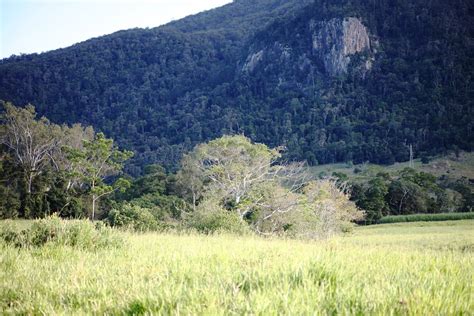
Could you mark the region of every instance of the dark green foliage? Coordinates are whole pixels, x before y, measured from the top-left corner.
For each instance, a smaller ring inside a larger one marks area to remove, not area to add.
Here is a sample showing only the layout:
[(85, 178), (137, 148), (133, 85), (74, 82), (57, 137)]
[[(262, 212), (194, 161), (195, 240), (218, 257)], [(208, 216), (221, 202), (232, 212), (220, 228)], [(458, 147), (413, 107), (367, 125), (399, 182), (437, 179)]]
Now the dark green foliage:
[(390, 184), (389, 191), (390, 200), (389, 203), (391, 209), (393, 213), (392, 214), (398, 215), (407, 214), (424, 213), (428, 212), (428, 208), (427, 201), (421, 188), (416, 184), (412, 182), (404, 180), (395, 180)]
[(1, 186), (0, 184), (0, 219), (12, 219), (18, 217), (18, 211), (20, 207), (20, 201), (18, 193), (14, 191), (9, 187)]
[(147, 194), (156, 193), (162, 195), (166, 193), (170, 190), (171, 183), (172, 179), (168, 179), (168, 176), (164, 168), (158, 165), (151, 165), (145, 167), (143, 176), (133, 181), (131, 187), (122, 194), (120, 196), (125, 199), (129, 200), (137, 198)]
[[(55, 122), (81, 122), (90, 124), (114, 138), (123, 147), (135, 150), (137, 154), (127, 169), (133, 175), (141, 173), (144, 166), (159, 162), (169, 169), (175, 169), (182, 153), (191, 149), (194, 145), (226, 134), (243, 133), (254, 140), (274, 147), (284, 144), (288, 147), (287, 158), (307, 161), (313, 165), (338, 161), (371, 162), (388, 164), (409, 159), (408, 145), (413, 145), (415, 154), (428, 156), (451, 148), (470, 150), (474, 147), (473, 101), (473, 2), (468, 0), (451, 1), (435, 0), (410, 1), (322, 0), (269, 0), (241, 1), (153, 29), (134, 29), (87, 41), (69, 48), (38, 55), (16, 56), (0, 61), (0, 98), (23, 104), (30, 101)], [(362, 75), (356, 67), (351, 67), (346, 75), (330, 78), (320, 66), (321, 62), (312, 51), (310, 21), (322, 21), (344, 17), (359, 17), (379, 45), (372, 70)], [(247, 56), (264, 49), (266, 56), (251, 73), (242, 72)], [(281, 62), (279, 46), (289, 52), (288, 60)]]
[(225, 233), (242, 234), (249, 233), (250, 231), (248, 224), (239, 217), (236, 213), (224, 210), (212, 210), (214, 211), (192, 213), (189, 217), (185, 219), (185, 225), (187, 228), (195, 230), (201, 233), (209, 234), (216, 233)]
[(146, 315), (148, 310), (147, 309), (146, 304), (138, 300), (134, 300), (136, 301), (131, 302), (126, 312), (126, 315), (133, 316)]
[(428, 164), (430, 162), (430, 158), (424, 155), (421, 157), (421, 162), (424, 164)]
[(130, 204), (145, 208), (148, 208), (155, 218), (160, 221), (172, 221), (181, 219), (182, 212), (189, 210), (189, 207), (183, 199), (178, 196), (170, 195), (151, 194), (147, 194), (135, 199), (131, 200)]
[(381, 219), (378, 223), (383, 224), (395, 223), (406, 222), (432, 221), (438, 221), (461, 220), (465, 220), (474, 219), (474, 213), (452, 213), (430, 214), (418, 214), (410, 215), (392, 216), (388, 216)]
[(379, 221), (383, 216), (389, 212), (389, 207), (386, 201), (386, 197), (389, 191), (386, 182), (382, 178), (378, 177), (369, 181), (367, 190), (363, 194), (363, 196), (359, 199), (358, 204), (359, 207), (366, 211), (366, 217), (365, 219), (366, 223), (375, 223)]
[(101, 248), (118, 247), (122, 245), (123, 241), (115, 232), (101, 223), (95, 223), (84, 220), (76, 220), (70, 221), (62, 220), (56, 216), (52, 216), (47, 218), (35, 221), (28, 229), (20, 230), (12, 224), (4, 224), (0, 226), (0, 237), (2, 241), (20, 247), (40, 247), (49, 244), (76, 247), (88, 250), (92, 250)]
[(106, 220), (111, 226), (124, 228), (142, 232), (163, 229), (164, 225), (160, 224), (153, 215), (148, 209), (137, 206), (129, 205), (130, 204), (125, 204), (120, 207), (110, 211)]
[(110, 211), (108, 215), (107, 220), (112, 226), (128, 228), (137, 231), (161, 230), (174, 224), (181, 216), (182, 211), (187, 210), (187, 206), (184, 201), (174, 194), (174, 177), (167, 174), (161, 166), (155, 165), (145, 167), (145, 175), (132, 181), (130, 188), (124, 192), (116, 194), (116, 199), (120, 204)]
[(156, 220), (162, 222), (166, 221), (168, 222), (181, 219), (181, 213), (190, 209), (185, 201), (179, 197), (176, 191), (176, 185), (175, 176), (171, 174), (167, 174), (161, 166), (157, 165), (152, 165), (144, 168), (145, 174), (141, 177), (137, 178), (132, 182), (131, 187), (124, 192), (116, 194), (116, 200), (120, 202), (125, 202), (138, 207), (147, 209), (154, 216)]
[(21, 169), (12, 163), (6, 152), (0, 173), (0, 218), (41, 218), (54, 213), (59, 213), (61, 217), (70, 218), (82, 218), (87, 216), (87, 210), (81, 197), (82, 193), (79, 189), (75, 191), (66, 189), (67, 181), (64, 173), (56, 172), (50, 169), (34, 178), (33, 185), (34, 191), (29, 195), (26, 190), (26, 184)]
[(453, 182), (447, 182), (443, 185), (453, 190), (460, 193), (462, 197), (462, 211), (467, 212), (472, 212), (474, 209), (474, 194), (473, 181), (463, 178)]
[(452, 182), (442, 177), (438, 179), (434, 176), (430, 174), (422, 172), (418, 172), (413, 169), (407, 168), (397, 174), (392, 176), (385, 173), (380, 173), (374, 178), (363, 184), (352, 184), (352, 199), (356, 202), (358, 206), (366, 211), (367, 216), (364, 223), (369, 224), (374, 223), (378, 223), (383, 216), (390, 215), (404, 215), (426, 213), (470, 212), (473, 208), (473, 188), (466, 179)]
[(7, 156), (4, 156), (3, 159), (0, 159), (0, 219), (4, 219), (15, 218), (19, 215), (20, 205), (21, 207), (20, 194), (15, 189), (16, 185), (14, 168), (12, 168), (11, 160), (10, 162)]

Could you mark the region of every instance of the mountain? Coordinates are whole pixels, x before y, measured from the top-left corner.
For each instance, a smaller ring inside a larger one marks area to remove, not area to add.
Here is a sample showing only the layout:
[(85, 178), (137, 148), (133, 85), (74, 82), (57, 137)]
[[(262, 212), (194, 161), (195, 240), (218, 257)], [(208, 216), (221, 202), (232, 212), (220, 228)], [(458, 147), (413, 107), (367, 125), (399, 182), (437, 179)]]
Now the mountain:
[(311, 165), (344, 161), (384, 163), (409, 160), (410, 145), (416, 156), (428, 156), (454, 149), (472, 150), (474, 146), (474, 86), (474, 3), (468, 0), (442, 1), (438, 0), (236, 0), (230, 4), (152, 29), (132, 29), (93, 39), (67, 48), (40, 54), (14, 56), (0, 61), (0, 99), (11, 101), (18, 105), (33, 103), (40, 113), (57, 122), (90, 124), (117, 140), (121, 146), (135, 150), (136, 155), (128, 170), (136, 175), (144, 165), (158, 162), (170, 168), (175, 167), (181, 155), (198, 143), (228, 133), (243, 133), (255, 140), (272, 146), (287, 145), (287, 159), (307, 160)]

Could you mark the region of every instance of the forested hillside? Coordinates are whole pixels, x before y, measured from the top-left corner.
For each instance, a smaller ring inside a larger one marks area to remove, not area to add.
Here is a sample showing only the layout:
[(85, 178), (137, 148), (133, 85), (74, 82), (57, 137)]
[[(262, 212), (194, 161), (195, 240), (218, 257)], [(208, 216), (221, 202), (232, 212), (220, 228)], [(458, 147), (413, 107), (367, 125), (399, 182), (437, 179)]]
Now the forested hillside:
[(63, 49), (41, 54), (14, 56), (0, 61), (0, 99), (20, 104), (33, 103), (38, 111), (57, 123), (82, 122), (113, 137), (123, 148), (134, 149), (135, 155), (128, 167), (129, 173), (138, 174), (146, 164), (159, 163), (173, 169), (183, 153), (199, 143), (227, 134), (242, 133), (254, 140), (272, 146), (287, 145), (287, 158), (308, 161), (312, 165), (342, 161), (389, 163), (408, 160), (410, 144), (416, 156), (426, 156), (452, 149), (472, 150), (474, 146), (473, 100), (474, 48), (474, 5), (472, 1), (410, 0), (307, 0), (240, 0), (223, 7), (152, 29), (133, 29), (94, 39)]

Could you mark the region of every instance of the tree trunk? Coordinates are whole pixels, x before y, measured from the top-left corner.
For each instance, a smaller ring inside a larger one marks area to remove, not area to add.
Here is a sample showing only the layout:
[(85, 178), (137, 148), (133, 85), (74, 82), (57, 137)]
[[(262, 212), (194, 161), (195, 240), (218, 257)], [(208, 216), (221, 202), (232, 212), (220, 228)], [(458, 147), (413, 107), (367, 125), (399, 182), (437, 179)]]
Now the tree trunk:
[(93, 221), (95, 217), (96, 201), (96, 197), (95, 193), (92, 197), (92, 209), (91, 220)]
[(197, 199), (196, 194), (193, 189), (193, 211), (196, 212), (196, 207), (197, 205), (196, 206)]
[(32, 189), (33, 174), (31, 172), (26, 174), (27, 182), (27, 192), (30, 196), (31, 195)]
[(404, 194), (401, 200), (400, 201), (399, 207), (398, 210), (398, 215), (402, 215), (402, 209), (404, 201), (408, 193), (407, 191), (404, 191)]

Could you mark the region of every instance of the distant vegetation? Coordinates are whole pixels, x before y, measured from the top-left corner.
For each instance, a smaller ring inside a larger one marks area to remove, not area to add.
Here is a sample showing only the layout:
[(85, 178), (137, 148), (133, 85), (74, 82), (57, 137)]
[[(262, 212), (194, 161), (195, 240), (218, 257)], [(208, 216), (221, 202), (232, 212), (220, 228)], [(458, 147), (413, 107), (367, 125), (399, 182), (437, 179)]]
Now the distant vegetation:
[(426, 221), (424, 222), (439, 221), (444, 221), (463, 220), (474, 219), (474, 212), (469, 213), (452, 213), (430, 214), (420, 214), (408, 215), (392, 216), (388, 216), (384, 217), (377, 222), (383, 224), (393, 223), (414, 222), (421, 222)]
[(311, 168), (311, 172), (320, 178), (331, 176), (348, 185), (351, 189), (351, 198), (360, 207), (366, 210), (367, 216), (364, 223), (376, 223), (383, 217), (391, 215), (407, 215), (420, 213), (431, 214), (441, 213), (470, 212), (474, 211), (474, 153), (452, 153), (451, 155), (434, 158), (423, 162), (419, 159), (412, 162), (400, 163), (389, 166), (376, 165), (367, 163), (356, 165), (351, 163), (323, 165)]
[[(120, 176), (124, 161), (133, 156), (131, 152), (118, 150), (112, 139), (108, 139), (101, 133), (96, 134), (90, 127), (57, 125), (44, 118), (37, 119), (34, 107), (19, 108), (5, 102), (0, 135), (2, 153), (1, 168), (2, 172), (0, 214), (2, 218), (42, 218), (54, 213), (67, 218), (78, 218), (103, 219), (112, 226), (139, 231), (174, 229), (189, 229), (207, 233), (223, 231), (237, 233), (253, 232), (265, 236), (286, 236), (308, 238), (325, 238), (350, 229), (353, 222), (363, 220), (365, 213), (357, 208), (345, 189), (334, 180), (327, 179), (317, 180), (309, 178), (306, 166), (300, 163), (285, 164), (280, 160), (282, 148), (270, 149), (266, 145), (253, 143), (245, 136), (225, 136), (207, 143), (201, 144), (182, 158), (180, 170), (175, 174), (167, 175), (159, 166), (150, 166), (144, 176), (135, 180)], [(46, 234), (39, 239), (60, 238), (56, 223), (50, 228), (44, 228)], [(16, 235), (12, 232), (13, 243), (20, 243), (24, 234)], [(36, 230), (26, 232), (25, 236), (36, 235)], [(36, 237), (26, 237), (27, 244)]]
[[(352, 176), (335, 168), (332, 175), (317, 174), (304, 163), (288, 162), (283, 158), (285, 147), (271, 148), (263, 144), (254, 143), (244, 136), (225, 136), (199, 145), (182, 157), (177, 173), (168, 173), (158, 165), (147, 166), (142, 177), (133, 178), (122, 171), (125, 161), (133, 156), (132, 152), (118, 149), (113, 140), (100, 133), (95, 133), (91, 127), (57, 125), (44, 118), (37, 118), (33, 107), (19, 108), (4, 102), (0, 134), (1, 149), (0, 172), (0, 218), (45, 218), (53, 213), (64, 218), (87, 218), (102, 220), (112, 226), (141, 231), (192, 230), (208, 234), (222, 231), (242, 234), (253, 233), (265, 236), (279, 236), (309, 238), (323, 238), (351, 230), (354, 222), (368, 224), (377, 223), (386, 215), (403, 215), (420, 213), (431, 214), (446, 212), (472, 212), (474, 203), (473, 185), (465, 178), (445, 178), (403, 167), (390, 173), (380, 171), (371, 176), (365, 171), (356, 172), (356, 165)], [(364, 173), (365, 179), (356, 178)]]
[[(437, 178), (431, 174), (423, 172), (419, 172), (410, 168), (406, 168), (394, 174), (383, 172), (379, 172), (376, 176), (365, 182), (349, 182), (351, 186), (351, 196), (352, 200), (356, 201), (356, 204), (367, 212), (366, 223), (377, 223), (383, 216), (392, 215), (407, 215), (420, 213), (429, 214), (448, 212), (472, 212), (474, 209), (474, 188), (473, 184), (469, 182), (467, 178), (452, 180), (443, 177)], [(344, 179), (344, 174), (335, 173), (334, 175)]]
[(0, 171), (1, 181), (0, 218), (42, 218), (55, 212), (64, 217), (86, 217), (95, 218), (98, 202), (115, 192), (124, 190), (131, 185), (127, 179), (117, 177), (123, 168), (123, 162), (132, 156), (132, 152), (118, 150), (112, 139), (108, 139), (101, 133), (96, 134), (91, 127), (82, 127), (79, 123), (72, 126), (54, 124), (44, 117), (38, 119), (33, 106), (18, 108), (9, 103), (1, 103), (2, 109), (0, 131)]
[[(94, 39), (63, 49), (39, 55), (14, 56), (0, 61), (0, 99), (20, 105), (31, 103), (36, 105), (38, 112), (56, 123), (83, 123), (115, 139), (120, 146), (135, 151), (135, 155), (126, 166), (127, 171), (135, 176), (143, 173), (145, 166), (157, 163), (175, 172), (182, 154), (193, 149), (195, 145), (229, 134), (244, 134), (254, 141), (273, 147), (287, 145), (286, 158), (315, 165), (342, 162), (390, 164), (409, 160), (411, 144), (416, 157), (425, 158), (451, 150), (472, 150), (474, 146), (473, 103), (472, 99), (474, 69), (472, 31), (473, 1), (411, 0), (382, 1), (350, 0), (260, 0), (256, 1), (240, 0), (221, 8), (200, 14), (154, 29), (133, 29)], [(358, 17), (370, 32), (374, 60), (370, 72), (361, 73), (354, 65), (368, 56), (356, 56), (347, 74), (331, 78), (322, 67), (323, 62), (312, 49), (313, 34), (310, 24), (346, 17)], [(249, 58), (260, 50), (265, 56), (250, 74), (242, 70)]]

